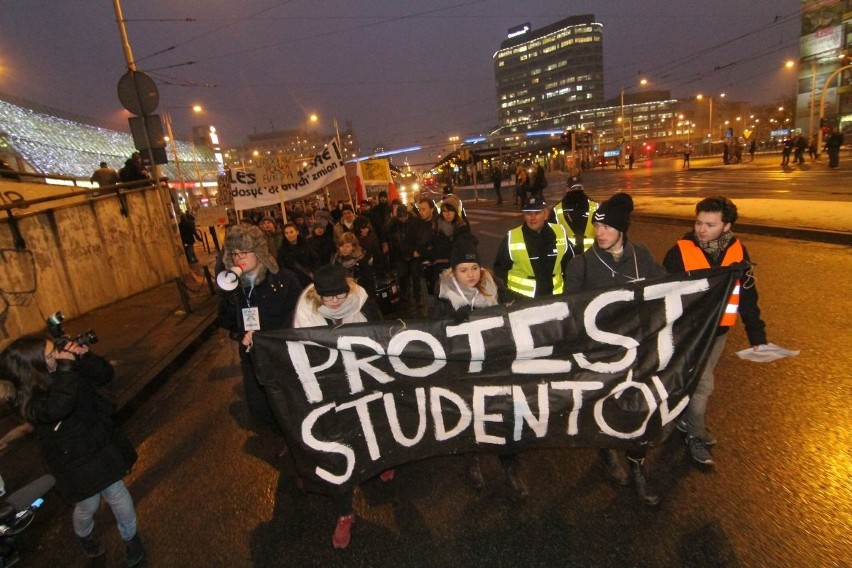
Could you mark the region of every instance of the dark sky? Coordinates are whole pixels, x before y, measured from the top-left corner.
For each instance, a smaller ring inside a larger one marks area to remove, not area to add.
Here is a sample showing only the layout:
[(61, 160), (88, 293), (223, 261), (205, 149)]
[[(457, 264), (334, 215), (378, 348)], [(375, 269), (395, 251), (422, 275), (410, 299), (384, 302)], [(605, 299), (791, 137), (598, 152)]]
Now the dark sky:
[[(249, 132), (302, 127), (306, 114), (317, 112), (321, 128), (333, 131), (332, 119), (353, 125), (365, 151), (379, 144), (390, 150), (416, 144), (436, 146), (436, 155), (452, 134), (464, 137), (488, 131), (497, 124), (492, 58), (510, 27), (529, 21), (535, 29), (571, 15), (592, 14), (603, 24), (606, 96), (616, 96), (621, 88), (638, 88), (638, 79), (645, 76), (655, 88), (670, 90), (674, 97), (725, 92), (728, 99), (770, 103), (793, 93), (794, 79), (782, 62), (798, 54), (800, 0), (600, 0), (594, 1), (426, 0), (288, 1), (124, 0), (123, 6), (130, 42), (140, 70), (148, 72), (160, 85), (161, 107), (171, 107), (177, 136), (185, 137), (197, 121), (185, 107), (197, 101), (207, 108), (206, 120), (218, 127), (224, 145), (242, 144)], [(105, 0), (0, 0), (0, 91), (85, 116), (106, 119), (114, 128), (127, 130), (126, 116), (116, 96), (116, 83), (126, 69), (112, 2)]]

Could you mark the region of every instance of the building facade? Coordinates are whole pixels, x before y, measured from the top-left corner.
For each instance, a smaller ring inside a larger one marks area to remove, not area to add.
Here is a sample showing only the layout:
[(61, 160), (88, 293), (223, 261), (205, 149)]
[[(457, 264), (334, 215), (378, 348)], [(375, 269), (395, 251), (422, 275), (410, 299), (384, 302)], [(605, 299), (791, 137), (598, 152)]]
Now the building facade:
[(802, 133), (813, 134), (820, 126), (820, 115), (824, 116), (826, 127), (840, 126), (848, 136), (852, 131), (852, 0), (802, 0), (802, 28), (800, 40), (795, 125)]
[(499, 50), (493, 55), (499, 122), (500, 126), (516, 132), (526, 131), (528, 125), (556, 116), (601, 106), (604, 98), (603, 49), (603, 25), (594, 21), (594, 15), (581, 15), (567, 18), (538, 30), (530, 30), (528, 25), (523, 26), (500, 46)]

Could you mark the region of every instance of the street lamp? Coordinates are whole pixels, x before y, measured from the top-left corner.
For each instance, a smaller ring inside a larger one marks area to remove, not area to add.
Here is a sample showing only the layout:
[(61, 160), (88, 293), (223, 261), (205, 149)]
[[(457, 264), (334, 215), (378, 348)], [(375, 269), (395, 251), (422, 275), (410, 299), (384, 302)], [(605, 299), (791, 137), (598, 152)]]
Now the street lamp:
[[(824, 113), (825, 109), (824, 108), (827, 90), (833, 79), (845, 70), (852, 69), (852, 65), (846, 65), (838, 68), (827, 78), (823, 86), (820, 98), (819, 109), (820, 126), (822, 125), (825, 114)], [(818, 137), (817, 144), (818, 152), (822, 145), (823, 140), (822, 133), (822, 129), (821, 126), (818, 130)]]
[(171, 109), (190, 108), (196, 113), (199, 113), (203, 111), (203, 106), (196, 104), (195, 105), (183, 107), (172, 107), (164, 110), (163, 117), (166, 127), (168, 140), (170, 141), (176, 170), (181, 188), (181, 190), (184, 194), (184, 199), (186, 199), (186, 193), (183, 174), (178, 152), (177, 141), (174, 135), (172, 122), (170, 113)]
[[(708, 145), (708, 155), (710, 155), (712, 151), (712, 126), (713, 104), (714, 97), (709, 95), (708, 100), (709, 104), (708, 125), (708, 138), (709, 136)], [(697, 100), (703, 100), (704, 98), (703, 94), (698, 94), (696, 97)], [(721, 98), (725, 97), (725, 93), (721, 93), (719, 96)]]

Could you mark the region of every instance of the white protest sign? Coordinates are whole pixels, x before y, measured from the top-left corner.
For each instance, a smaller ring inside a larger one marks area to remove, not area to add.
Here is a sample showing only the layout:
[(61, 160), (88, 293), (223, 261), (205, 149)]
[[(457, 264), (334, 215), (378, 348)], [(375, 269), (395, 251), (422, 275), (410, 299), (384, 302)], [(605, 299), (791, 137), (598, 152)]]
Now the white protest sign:
[(306, 197), (345, 175), (343, 159), (336, 140), (332, 139), (321, 152), (306, 161), (298, 160), (293, 155), (265, 156), (255, 161), (253, 168), (235, 172), (232, 180), (231, 191), (235, 209), (242, 210), (277, 204)]
[(198, 209), (195, 213), (195, 221), (197, 226), (205, 226), (226, 225), (228, 221), (227, 214), (227, 208), (224, 206), (218, 206), (214, 207), (203, 207)]

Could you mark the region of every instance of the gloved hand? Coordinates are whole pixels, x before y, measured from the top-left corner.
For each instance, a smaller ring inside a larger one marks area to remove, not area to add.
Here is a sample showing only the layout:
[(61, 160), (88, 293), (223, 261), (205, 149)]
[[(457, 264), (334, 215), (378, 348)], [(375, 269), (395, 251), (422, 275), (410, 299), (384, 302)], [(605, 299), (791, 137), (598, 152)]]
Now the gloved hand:
[(470, 306), (464, 306), (455, 311), (453, 318), (456, 324), (459, 324), (469, 320), (472, 309)]

